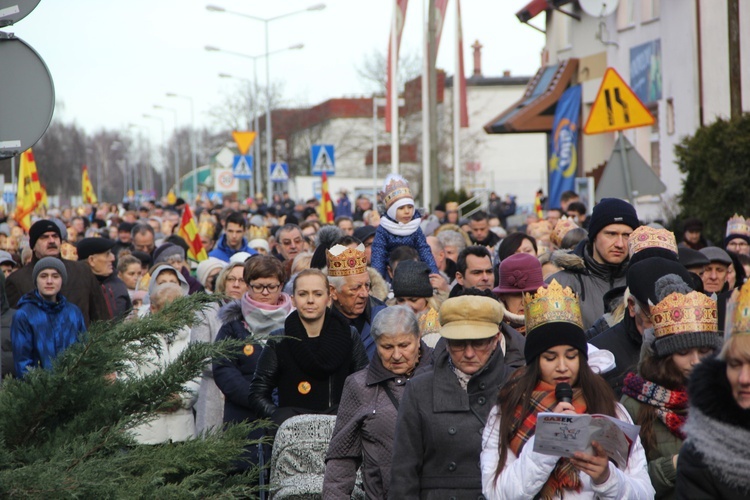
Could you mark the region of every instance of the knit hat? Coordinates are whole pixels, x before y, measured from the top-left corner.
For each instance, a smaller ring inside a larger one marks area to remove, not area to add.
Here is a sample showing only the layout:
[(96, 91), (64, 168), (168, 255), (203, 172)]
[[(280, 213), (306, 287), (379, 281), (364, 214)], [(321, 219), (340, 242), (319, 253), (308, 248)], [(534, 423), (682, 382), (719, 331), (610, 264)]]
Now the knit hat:
[(153, 260), (153, 264), (166, 263), (170, 257), (180, 257), (183, 261), (185, 258), (185, 252), (183, 248), (173, 243), (165, 243), (160, 246), (154, 251)]
[(107, 252), (113, 248), (116, 242), (107, 238), (89, 237), (90, 238), (85, 238), (79, 241), (76, 246), (79, 261), (85, 260), (90, 256)]
[(690, 275), (686, 268), (680, 263), (670, 259), (666, 259), (662, 257), (651, 257), (629, 266), (626, 277), (626, 283), (632, 296), (644, 305), (652, 305), (658, 303), (659, 299), (656, 294), (655, 283), (661, 278), (670, 274), (679, 276), (686, 283), (692, 283)]
[(232, 255), (229, 260), (230, 263), (238, 263), (243, 264), (253, 255), (248, 252), (240, 251), (242, 252), (237, 252)]
[(60, 228), (53, 221), (43, 219), (35, 222), (29, 229), (29, 246), (33, 249), (37, 241), (44, 233), (51, 232), (56, 233), (59, 238), (62, 239)]
[(7, 263), (11, 263), (15, 267), (16, 263), (12, 256), (9, 252), (2, 250), (0, 250), (0, 264)]
[(267, 240), (262, 238), (256, 238), (248, 241), (248, 246), (254, 250), (258, 251), (260, 249), (265, 249), (266, 253), (270, 252), (270, 248), (269, 244)]
[(396, 221), (396, 212), (398, 208), (407, 205), (414, 205), (414, 200), (407, 181), (402, 177), (396, 174), (389, 174), (385, 181), (383, 191), (383, 198), (386, 208), (387, 215), (392, 219)]
[(524, 310), (526, 330), (526, 341), (524, 349), (524, 355), (527, 365), (534, 363), (535, 359), (548, 349), (560, 345), (569, 345), (579, 350), (582, 356), (586, 359), (588, 350), (584, 332), (580, 307), (578, 299), (573, 291), (568, 287), (563, 288), (554, 278), (547, 288), (540, 287), (535, 295), (526, 292), (524, 299)]
[(440, 333), (442, 337), (449, 339), (464, 340), (490, 338), (499, 332), (504, 310), (503, 306), (496, 300), (489, 297), (467, 295), (446, 299), (441, 306), (439, 313), (439, 321), (441, 325)]
[(365, 243), (367, 239), (375, 235), (377, 228), (374, 226), (366, 225), (356, 228), (353, 233), (353, 236), (359, 240), (363, 243)]
[(498, 286), (492, 290), (495, 293), (519, 293), (536, 291), (538, 288), (548, 286), (544, 283), (541, 265), (539, 260), (531, 254), (519, 253), (508, 257), (500, 263), (499, 268), (500, 281)]
[(727, 221), (726, 236), (724, 240), (724, 248), (732, 240), (737, 238), (742, 239), (748, 243), (750, 243), (750, 222), (740, 215), (736, 214)]
[(600, 231), (607, 226), (613, 224), (624, 224), (635, 230), (640, 224), (635, 208), (629, 203), (623, 200), (616, 198), (603, 198), (593, 209), (591, 217), (589, 219), (589, 241), (593, 242)]
[(659, 279), (655, 286), (657, 295), (661, 300), (650, 308), (655, 340), (653, 341), (652, 348), (656, 356), (663, 357), (692, 348), (709, 347), (717, 349), (721, 346), (722, 338), (718, 329), (718, 315), (716, 302), (704, 294), (692, 290), (681, 277), (669, 274)]
[(226, 264), (225, 262), (217, 258), (213, 257), (209, 257), (208, 259), (204, 260), (198, 264), (196, 271), (196, 276), (201, 285), (205, 286), (209, 275), (215, 269), (222, 269)]
[(66, 283), (68, 278), (66, 269), (63, 261), (54, 257), (44, 257), (35, 264), (32, 272), (32, 276), (34, 287), (36, 288), (37, 279), (39, 274), (46, 269), (56, 269), (62, 278), (63, 287)]
[(395, 297), (433, 297), (433, 288), (429, 279), (430, 267), (422, 261), (404, 260), (399, 263), (395, 270), (392, 283), (392, 287)]

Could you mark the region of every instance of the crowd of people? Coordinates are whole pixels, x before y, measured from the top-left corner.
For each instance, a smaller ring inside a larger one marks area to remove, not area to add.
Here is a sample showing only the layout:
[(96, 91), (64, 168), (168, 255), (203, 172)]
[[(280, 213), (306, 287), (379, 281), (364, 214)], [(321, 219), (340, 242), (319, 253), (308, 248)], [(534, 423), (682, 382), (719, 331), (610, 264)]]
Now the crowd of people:
[[(750, 283), (750, 220), (736, 214), (728, 220), (725, 239), (716, 245), (706, 240), (700, 220), (684, 220), (678, 235), (657, 224), (642, 225), (634, 207), (620, 199), (602, 199), (589, 213), (571, 191), (541, 218), (530, 216), (521, 228), (506, 227), (516, 201), (490, 196), (488, 208), (463, 217), (456, 202), (437, 205), (431, 213), (419, 213), (407, 181), (389, 175), (377, 204), (340, 192), (333, 224), (322, 224), (314, 200), (298, 205), (285, 193), (265, 204), (259, 195), (250, 206), (229, 200), (219, 207), (202, 200), (194, 208), (199, 236), (209, 258), (191, 262), (189, 242), (178, 235), (184, 200), (168, 206), (149, 201), (137, 207), (105, 204), (50, 212), (25, 231), (11, 220), (0, 224), (2, 315), (2, 376), (23, 378), (32, 370), (45, 370), (97, 320), (137, 321), (184, 295), (214, 293), (218, 300), (198, 313), (196, 325), (164, 338), (160, 356), (135, 361), (134, 373), (145, 375), (173, 361), (189, 343), (234, 339), (243, 347), (212, 363), (152, 420), (132, 430), (136, 442), (146, 445), (185, 441), (236, 422), (268, 419), (276, 425), (254, 429), (232, 473), (267, 464), (278, 451), (250, 440), (285, 433), (302, 417), (320, 416), (324, 451), (300, 453), (288, 474), (298, 492), (324, 498), (607, 498), (750, 498)], [(605, 442), (594, 441), (586, 450), (552, 453), (537, 448), (535, 431), (540, 413), (599, 414), (640, 427), (623, 463), (615, 461)], [(260, 473), (259, 483), (279, 492), (278, 473)]]

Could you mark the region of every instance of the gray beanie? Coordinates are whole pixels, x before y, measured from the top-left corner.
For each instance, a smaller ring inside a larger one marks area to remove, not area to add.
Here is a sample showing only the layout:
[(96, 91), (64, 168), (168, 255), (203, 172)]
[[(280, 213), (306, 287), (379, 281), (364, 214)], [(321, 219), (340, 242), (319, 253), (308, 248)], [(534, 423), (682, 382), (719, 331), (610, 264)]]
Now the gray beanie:
[(65, 266), (62, 260), (54, 257), (44, 257), (37, 262), (33, 268), (32, 275), (34, 286), (36, 289), (37, 277), (43, 270), (53, 268), (61, 275), (63, 287), (66, 283), (68, 278)]
[(433, 289), (429, 279), (430, 268), (426, 263), (419, 261), (406, 260), (400, 262), (396, 268), (392, 283), (392, 287), (395, 297), (426, 297), (428, 298), (433, 296)]

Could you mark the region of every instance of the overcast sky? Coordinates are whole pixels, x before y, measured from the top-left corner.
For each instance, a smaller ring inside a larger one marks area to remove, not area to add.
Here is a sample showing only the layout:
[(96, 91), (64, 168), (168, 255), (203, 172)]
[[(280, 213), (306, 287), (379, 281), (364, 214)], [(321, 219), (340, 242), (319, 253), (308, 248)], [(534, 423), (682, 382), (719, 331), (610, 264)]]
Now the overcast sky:
[[(36, 50), (51, 70), (57, 101), (65, 106), (57, 112), (64, 121), (74, 121), (91, 133), (100, 128), (125, 128), (131, 122), (150, 127), (153, 140), (160, 141), (160, 124), (141, 115), (161, 113), (151, 108), (155, 104), (176, 108), (180, 125), (190, 124), (189, 101), (164, 96), (168, 91), (193, 97), (196, 126), (210, 125), (206, 111), (237, 84), (217, 76), (222, 72), (252, 79), (251, 60), (203, 50), (206, 44), (255, 56), (264, 53), (263, 23), (225, 13), (208, 12), (205, 7), (210, 3), (265, 18), (304, 9), (321, 1), (327, 5), (324, 10), (304, 13), (270, 23), (270, 51), (301, 43), (305, 48), (271, 56), (271, 80), (284, 82), (284, 99), (291, 105), (312, 105), (334, 97), (364, 95), (370, 90), (357, 73), (364, 57), (375, 50), (386, 51), (393, 1), (382, 0), (43, 0), (29, 16), (3, 31), (13, 32)], [(483, 75), (496, 76), (509, 69), (514, 75), (533, 75), (538, 68), (544, 35), (519, 22), (514, 15), (528, 0), (463, 0), (462, 7), (466, 76), (472, 74), (471, 44), (477, 39), (483, 44)], [(422, 37), (422, 0), (410, 0), (401, 50), (418, 52)], [(453, 74), (454, 3), (450, 0), (437, 65)], [(173, 126), (173, 114), (161, 112), (169, 135)], [(261, 59), (259, 81), (265, 82), (265, 69)]]

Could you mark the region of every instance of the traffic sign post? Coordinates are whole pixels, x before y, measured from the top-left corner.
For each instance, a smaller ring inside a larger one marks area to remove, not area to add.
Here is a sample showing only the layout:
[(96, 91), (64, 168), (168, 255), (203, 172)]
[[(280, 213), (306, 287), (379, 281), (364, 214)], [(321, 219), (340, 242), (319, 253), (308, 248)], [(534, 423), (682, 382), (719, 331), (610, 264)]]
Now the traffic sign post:
[(244, 131), (233, 131), (232, 134), (234, 140), (237, 145), (239, 150), (242, 155), (246, 155), (250, 147), (253, 143), (256, 137), (256, 132)]
[(288, 164), (283, 162), (279, 162), (270, 164), (270, 179), (274, 182), (285, 182), (289, 180), (289, 173)]
[(254, 160), (252, 155), (235, 155), (232, 166), (234, 178), (238, 179), (249, 180), (253, 178), (253, 170)]
[(585, 134), (594, 134), (617, 131), (654, 124), (654, 117), (617, 72), (614, 68), (607, 68), (584, 129)]
[(335, 164), (334, 145), (312, 145), (311, 150), (311, 171), (312, 175), (322, 175), (324, 171), (329, 176), (335, 175)]

